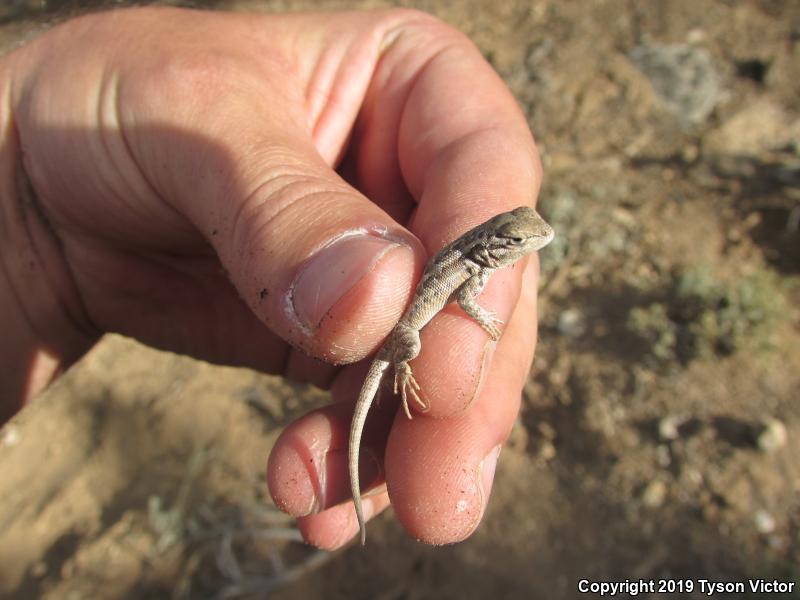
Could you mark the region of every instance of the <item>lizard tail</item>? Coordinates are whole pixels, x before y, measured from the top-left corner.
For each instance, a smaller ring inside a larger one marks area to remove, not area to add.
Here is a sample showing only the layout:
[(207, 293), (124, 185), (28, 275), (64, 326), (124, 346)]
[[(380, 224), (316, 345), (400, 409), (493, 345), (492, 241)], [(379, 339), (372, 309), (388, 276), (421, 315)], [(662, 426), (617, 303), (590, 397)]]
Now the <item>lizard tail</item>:
[(360, 443), (367, 415), (375, 397), (383, 375), (388, 368), (390, 363), (384, 360), (375, 359), (371, 365), (355, 406), (350, 432), (349, 445), (349, 468), (351, 489), (360, 531), (362, 546), (365, 545), (366, 535), (366, 529), (362, 506), (359, 476), (359, 457)]

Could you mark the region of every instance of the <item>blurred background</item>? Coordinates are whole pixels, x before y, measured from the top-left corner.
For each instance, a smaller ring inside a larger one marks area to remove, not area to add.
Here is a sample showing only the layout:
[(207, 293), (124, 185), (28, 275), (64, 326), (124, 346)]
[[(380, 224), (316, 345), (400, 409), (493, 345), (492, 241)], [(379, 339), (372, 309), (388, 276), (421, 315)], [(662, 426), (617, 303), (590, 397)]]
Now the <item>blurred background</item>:
[[(471, 539), (452, 547), (430, 548), (410, 539), (389, 513), (371, 523), (369, 551), (353, 546), (332, 554), (301, 545), (292, 522), (273, 509), (264, 481), (265, 457), (284, 424), (328, 400), (324, 392), (246, 370), (222, 368), (145, 348), (111, 335), (0, 432), (0, 595), (4, 598), (446, 598), (577, 597), (578, 579), (701, 578), (716, 581), (761, 578), (800, 582), (800, 81), (800, 3), (776, 1), (671, 0), (660, 2), (521, 0), (384, 2), (220, 1), (191, 4), (229, 10), (279, 11), (404, 5), (427, 10), (467, 33), (515, 93), (537, 138), (546, 174), (539, 207), (559, 234), (543, 254), (540, 343), (518, 420), (499, 462), (493, 495), (483, 523)], [(0, 49), (6, 50), (54, 19), (127, 2), (63, 0), (5, 0), (0, 7)]]

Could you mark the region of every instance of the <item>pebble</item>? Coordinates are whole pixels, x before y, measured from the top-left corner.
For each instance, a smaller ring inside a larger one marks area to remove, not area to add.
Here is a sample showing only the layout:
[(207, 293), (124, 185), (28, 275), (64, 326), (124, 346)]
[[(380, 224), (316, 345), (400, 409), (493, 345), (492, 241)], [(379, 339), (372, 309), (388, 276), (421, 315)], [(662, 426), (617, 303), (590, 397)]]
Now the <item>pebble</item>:
[(559, 332), (567, 337), (576, 338), (582, 336), (586, 331), (586, 320), (582, 311), (575, 308), (568, 308), (561, 312), (559, 318), (557, 327)]
[(2, 438), (0, 441), (4, 447), (12, 447), (17, 445), (20, 441), (21, 437), (17, 428), (13, 425), (7, 425), (2, 433)]
[(635, 47), (628, 56), (649, 80), (664, 105), (685, 125), (690, 126), (699, 125), (706, 121), (720, 99), (721, 93), (720, 77), (713, 65), (710, 53), (704, 48), (685, 44), (665, 45), (654, 44)]
[(776, 525), (775, 519), (770, 513), (763, 509), (758, 509), (754, 515), (754, 521), (756, 529), (760, 534), (769, 534), (775, 531)]
[(669, 415), (660, 419), (658, 425), (658, 435), (663, 440), (671, 441), (677, 439), (679, 436), (679, 427), (685, 422), (684, 418), (673, 415)]
[(539, 458), (544, 461), (547, 462), (555, 458), (557, 454), (557, 451), (555, 446), (552, 442), (546, 441), (541, 444), (539, 451)]
[(652, 480), (646, 487), (642, 495), (642, 501), (644, 505), (650, 508), (656, 508), (662, 505), (666, 497), (667, 491), (667, 486), (662, 480)]
[(763, 453), (771, 454), (783, 448), (787, 444), (788, 436), (786, 427), (782, 421), (773, 418), (768, 420), (763, 424), (763, 428), (759, 434), (757, 440), (757, 446)]

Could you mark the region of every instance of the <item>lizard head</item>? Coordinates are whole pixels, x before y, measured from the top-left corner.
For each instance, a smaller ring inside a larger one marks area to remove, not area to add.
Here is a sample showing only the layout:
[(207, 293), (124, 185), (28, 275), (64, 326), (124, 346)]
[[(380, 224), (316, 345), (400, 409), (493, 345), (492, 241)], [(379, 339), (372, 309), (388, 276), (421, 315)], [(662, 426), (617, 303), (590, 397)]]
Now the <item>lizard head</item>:
[(523, 256), (540, 249), (547, 245), (554, 237), (554, 230), (535, 210), (529, 207), (520, 207), (511, 211), (497, 215), (488, 222), (486, 230), (492, 234), (485, 241), (489, 255), (497, 261), (501, 267), (511, 264)]

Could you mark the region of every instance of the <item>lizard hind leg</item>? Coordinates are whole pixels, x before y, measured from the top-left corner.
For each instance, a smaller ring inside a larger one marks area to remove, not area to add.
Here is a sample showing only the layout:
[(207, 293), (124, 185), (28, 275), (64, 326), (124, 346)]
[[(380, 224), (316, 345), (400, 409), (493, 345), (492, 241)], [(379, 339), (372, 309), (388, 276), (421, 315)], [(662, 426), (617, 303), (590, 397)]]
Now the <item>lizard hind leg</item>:
[(400, 393), (404, 412), (410, 420), (412, 417), (408, 403), (409, 394), (419, 406), (424, 410), (428, 410), (428, 406), (421, 398), (419, 394), (420, 388), (413, 375), (410, 365), (406, 361), (396, 365), (394, 377), (394, 394)]

